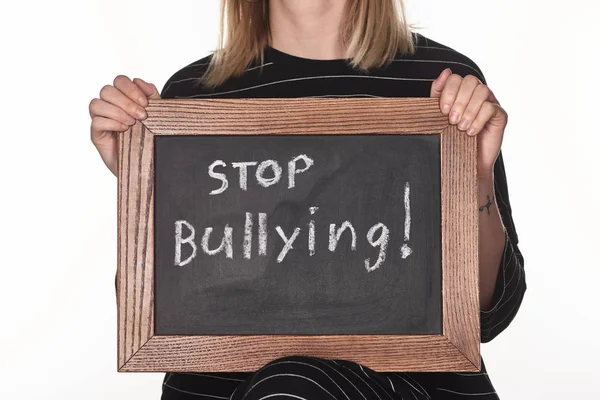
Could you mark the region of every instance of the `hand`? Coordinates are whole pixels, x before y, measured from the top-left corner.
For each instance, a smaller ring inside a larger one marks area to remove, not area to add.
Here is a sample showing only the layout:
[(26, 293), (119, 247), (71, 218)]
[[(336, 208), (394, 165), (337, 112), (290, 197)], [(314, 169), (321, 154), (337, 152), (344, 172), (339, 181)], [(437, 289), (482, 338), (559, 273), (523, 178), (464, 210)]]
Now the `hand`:
[(464, 78), (452, 72), (448, 67), (433, 81), (431, 89), (431, 97), (440, 99), (440, 109), (444, 115), (449, 115), (449, 123), (453, 125), (458, 124), (458, 130), (465, 131), (471, 136), (478, 135), (478, 173), (480, 178), (492, 176), (494, 164), (499, 153), (508, 117), (506, 111), (502, 108), (491, 90), (474, 75), (468, 75)]
[(117, 176), (117, 137), (116, 132), (124, 132), (135, 124), (136, 119), (143, 120), (148, 117), (145, 109), (148, 105), (148, 99), (160, 99), (160, 95), (155, 85), (146, 82), (138, 78), (131, 80), (126, 76), (120, 75), (114, 79), (113, 86), (109, 85), (104, 86), (100, 92), (100, 98), (95, 98), (90, 102), (89, 111), (91, 118), (91, 140), (98, 150), (103, 161), (113, 174)]

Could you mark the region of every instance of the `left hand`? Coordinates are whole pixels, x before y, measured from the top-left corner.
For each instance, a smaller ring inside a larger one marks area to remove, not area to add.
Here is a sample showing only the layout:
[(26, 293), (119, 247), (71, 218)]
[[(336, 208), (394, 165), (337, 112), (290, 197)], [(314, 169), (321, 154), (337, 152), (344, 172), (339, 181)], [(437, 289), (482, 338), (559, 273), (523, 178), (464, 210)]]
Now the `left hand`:
[(468, 75), (464, 78), (456, 74), (452, 74), (451, 68), (446, 68), (432, 84), (431, 89), (431, 97), (440, 99), (440, 109), (444, 115), (449, 115), (449, 123), (453, 125), (458, 124), (458, 130), (466, 131), (468, 135), (473, 136), (477, 135), (478, 141), (478, 173), (480, 178), (491, 177), (493, 172), (493, 167), (500, 150), (508, 117), (506, 111), (502, 108), (491, 90), (474, 75)]

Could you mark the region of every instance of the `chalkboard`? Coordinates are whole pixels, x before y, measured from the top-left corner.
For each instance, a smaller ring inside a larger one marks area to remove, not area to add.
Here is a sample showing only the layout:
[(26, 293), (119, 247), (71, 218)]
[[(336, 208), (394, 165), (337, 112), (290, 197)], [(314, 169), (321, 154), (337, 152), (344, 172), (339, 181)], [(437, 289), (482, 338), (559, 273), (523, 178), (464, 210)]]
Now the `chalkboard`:
[(118, 371), (183, 372), (255, 371), (276, 358), (293, 355), (352, 360), (378, 371), (476, 371), (480, 370), (479, 337), (477, 139), (458, 130), (440, 111), (438, 98), (302, 98), (294, 99), (181, 99), (149, 100), (147, 119), (118, 134), (117, 318)]
[(155, 334), (440, 334), (441, 330), (440, 172), (439, 135), (344, 135), (208, 136), (155, 136), (155, 253)]

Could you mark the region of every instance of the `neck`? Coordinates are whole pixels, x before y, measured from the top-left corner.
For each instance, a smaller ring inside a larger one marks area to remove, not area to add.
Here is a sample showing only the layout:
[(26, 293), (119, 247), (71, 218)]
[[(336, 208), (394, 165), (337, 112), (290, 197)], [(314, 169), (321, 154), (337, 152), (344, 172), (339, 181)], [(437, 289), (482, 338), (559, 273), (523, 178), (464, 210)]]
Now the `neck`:
[(270, 45), (277, 50), (299, 57), (314, 59), (336, 59), (345, 58), (345, 52), (341, 35), (341, 25), (345, 16), (347, 0), (278, 0), (269, 2), (269, 8), (271, 35)]

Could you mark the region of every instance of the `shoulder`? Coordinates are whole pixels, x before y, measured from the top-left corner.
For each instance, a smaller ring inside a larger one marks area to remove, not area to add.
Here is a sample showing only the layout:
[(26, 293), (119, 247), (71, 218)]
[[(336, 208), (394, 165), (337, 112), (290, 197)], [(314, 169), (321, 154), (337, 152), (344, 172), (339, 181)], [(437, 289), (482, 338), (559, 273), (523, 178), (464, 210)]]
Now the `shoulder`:
[(415, 53), (410, 55), (397, 55), (390, 66), (399, 70), (413, 69), (414, 73), (425, 78), (435, 79), (444, 69), (449, 67), (453, 72), (464, 77), (467, 75), (474, 75), (486, 85), (485, 76), (477, 64), (470, 58), (457, 50), (423, 35), (419, 33), (413, 32), (415, 45)]
[[(201, 83), (201, 79), (207, 70), (214, 54), (210, 54), (191, 63), (181, 68), (170, 77), (164, 85), (161, 94), (161, 98), (165, 99), (174, 98), (188, 98), (211, 97), (222, 94), (221, 92), (238, 92), (240, 88), (245, 88), (258, 84), (263, 77), (261, 67), (272, 63), (259, 65), (257, 61), (253, 61), (247, 68), (244, 73), (239, 76), (231, 77), (216, 87), (207, 87)], [(266, 78), (270, 75), (266, 73)]]
[(212, 58), (212, 54), (195, 61), (181, 68), (170, 77), (165, 83), (161, 91), (161, 99), (173, 98), (181, 96), (183, 97), (198, 93), (202, 88), (200, 83), (200, 79), (206, 71)]

